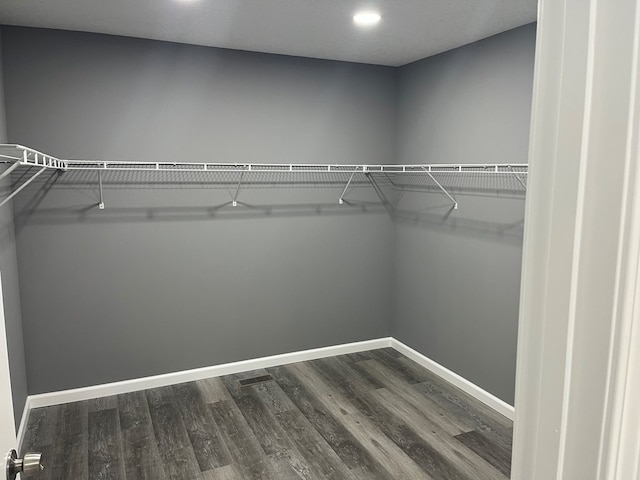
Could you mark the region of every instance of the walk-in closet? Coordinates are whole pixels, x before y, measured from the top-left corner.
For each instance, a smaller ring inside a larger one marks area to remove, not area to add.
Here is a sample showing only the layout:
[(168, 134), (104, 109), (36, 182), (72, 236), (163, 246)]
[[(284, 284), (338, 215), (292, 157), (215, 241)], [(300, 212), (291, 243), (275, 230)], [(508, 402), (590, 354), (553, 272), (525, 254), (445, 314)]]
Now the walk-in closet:
[(525, 210), (528, 194), (538, 5), (535, 0), (476, 2), (318, 2), (282, 0), (257, 4), (208, 0), (146, 2), (53, 0), (37, 6), (15, 0), (0, 1), (0, 265), (7, 363), (8, 444), (21, 457), (29, 451), (42, 454), (18, 464), (24, 478), (249, 480), (508, 479), (511, 471)]

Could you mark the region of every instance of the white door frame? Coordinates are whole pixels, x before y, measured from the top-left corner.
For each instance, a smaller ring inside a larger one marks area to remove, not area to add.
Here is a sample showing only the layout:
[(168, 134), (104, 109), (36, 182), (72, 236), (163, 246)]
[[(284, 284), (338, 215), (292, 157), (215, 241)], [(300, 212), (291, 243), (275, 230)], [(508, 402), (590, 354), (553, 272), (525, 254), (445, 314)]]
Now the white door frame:
[(12, 396), (9, 365), (3, 300), (1, 272), (0, 273), (0, 452), (1, 458), (4, 458), (5, 453), (12, 449), (17, 448), (15, 423)]
[(516, 388), (516, 413), (512, 477), (516, 480), (554, 480), (593, 479), (636, 480), (640, 478), (640, 253), (640, 0), (540, 0), (531, 135), (528, 193), (526, 204)]

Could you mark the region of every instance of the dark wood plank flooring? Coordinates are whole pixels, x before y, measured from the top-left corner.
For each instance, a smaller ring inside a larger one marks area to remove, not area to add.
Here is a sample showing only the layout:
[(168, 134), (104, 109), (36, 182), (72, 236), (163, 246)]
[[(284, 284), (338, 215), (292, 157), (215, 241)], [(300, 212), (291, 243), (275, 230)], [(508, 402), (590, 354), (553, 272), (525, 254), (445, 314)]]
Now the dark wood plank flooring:
[(200, 480), (366, 480), (476, 480), (509, 478), (512, 428), (510, 421), (390, 348), (351, 354), (75, 403), (35, 409), (31, 413), (21, 451), (41, 451), (46, 469), (38, 478), (45, 480), (72, 479), (147, 480), (181, 479)]

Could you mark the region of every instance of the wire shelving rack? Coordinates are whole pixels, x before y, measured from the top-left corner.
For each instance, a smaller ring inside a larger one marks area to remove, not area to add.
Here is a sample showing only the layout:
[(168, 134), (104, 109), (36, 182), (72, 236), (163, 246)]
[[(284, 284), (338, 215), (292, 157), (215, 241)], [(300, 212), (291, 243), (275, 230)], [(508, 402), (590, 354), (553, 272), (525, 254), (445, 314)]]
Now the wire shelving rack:
[(21, 173), (19, 182), (0, 202), (0, 208), (46, 171), (56, 171), (69, 177), (86, 180), (91, 175), (99, 188), (100, 199), (99, 208), (104, 208), (103, 183), (165, 182), (168, 178), (177, 183), (194, 183), (223, 186), (235, 190), (232, 203), (235, 207), (241, 188), (276, 186), (298, 187), (313, 186), (331, 186), (342, 189), (337, 203), (343, 204), (345, 196), (351, 187), (371, 186), (383, 202), (387, 202), (382, 187), (397, 191), (439, 191), (451, 201), (455, 210), (459, 205), (454, 195), (457, 188), (476, 185), (480, 179), (486, 189), (497, 191), (502, 190), (525, 192), (528, 169), (527, 164), (409, 164), (405, 165), (357, 164), (274, 164), (252, 163), (163, 162), (87, 160), (60, 159), (25, 146), (13, 144), (0, 144), (0, 162), (8, 166), (0, 175), (0, 181), (15, 173)]

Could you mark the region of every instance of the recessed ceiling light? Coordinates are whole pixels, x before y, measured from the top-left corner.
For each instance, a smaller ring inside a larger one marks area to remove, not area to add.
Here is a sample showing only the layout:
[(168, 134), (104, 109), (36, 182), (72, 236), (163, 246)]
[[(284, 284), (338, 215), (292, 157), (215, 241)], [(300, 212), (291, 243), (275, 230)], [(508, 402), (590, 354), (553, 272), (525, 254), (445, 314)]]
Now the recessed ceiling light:
[(371, 11), (364, 12), (358, 12), (353, 16), (353, 20), (356, 25), (364, 27), (368, 27), (376, 25), (381, 20), (381, 16), (379, 13)]

